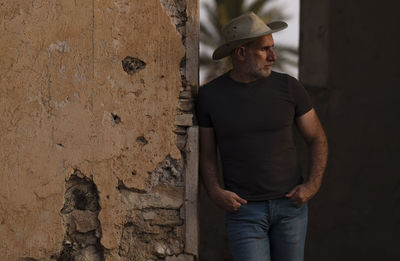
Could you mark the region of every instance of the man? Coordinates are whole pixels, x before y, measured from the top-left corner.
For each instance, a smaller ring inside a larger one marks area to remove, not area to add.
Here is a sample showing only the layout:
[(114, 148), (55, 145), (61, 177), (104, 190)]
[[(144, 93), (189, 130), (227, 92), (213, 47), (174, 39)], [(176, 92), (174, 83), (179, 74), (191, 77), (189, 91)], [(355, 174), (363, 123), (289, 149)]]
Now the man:
[[(288, 25), (283, 22), (274, 22), (267, 25), (253, 13), (247, 13), (234, 19), (222, 28), (226, 42), (214, 51), (213, 59), (220, 59), (230, 55), (233, 69), (200, 88), (197, 111), (200, 129), (200, 170), (203, 182), (210, 196), (219, 206), (227, 211), (225, 221), (230, 248), (236, 261), (294, 261), (303, 260), (307, 221), (307, 201), (316, 194), (320, 186), (327, 159), (327, 141), (323, 130), (306, 92), (297, 80), (287, 75), (271, 71), (272, 66), (277, 57), (273, 49), (274, 45), (272, 33), (285, 29)], [(292, 130), (294, 122), (308, 145), (310, 153), (310, 169), (308, 179), (304, 182), (298, 168)], [(222, 161), (225, 190), (219, 185), (217, 177), (217, 145), (220, 151)]]

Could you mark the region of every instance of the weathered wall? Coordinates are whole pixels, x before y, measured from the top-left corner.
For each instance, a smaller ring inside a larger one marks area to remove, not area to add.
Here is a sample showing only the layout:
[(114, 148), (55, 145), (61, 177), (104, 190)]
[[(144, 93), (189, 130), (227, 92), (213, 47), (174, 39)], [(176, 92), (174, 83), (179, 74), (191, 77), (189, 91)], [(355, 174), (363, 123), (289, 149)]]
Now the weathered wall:
[[(17, 1), (0, 1), (0, 76), (0, 164), (1, 168), (0, 181), (0, 260), (13, 260), (24, 258), (69, 260), (72, 256), (94, 260), (153, 260), (160, 259), (174, 260), (175, 255), (183, 254), (185, 245), (184, 177), (186, 166), (185, 157), (186, 127), (192, 124), (192, 96), (197, 84), (197, 72), (187, 70), (186, 64), (194, 54), (185, 52), (185, 40), (189, 38), (192, 46), (197, 40), (186, 32), (199, 30), (192, 27), (198, 17), (196, 1), (173, 0), (51, 1)], [(190, 255), (179, 255), (181, 259), (190, 260)]]
[[(337, 1), (323, 1), (322, 9), (315, 9), (315, 1), (302, 1), (301, 27), (302, 37), (301, 45), (310, 45), (301, 52), (301, 67), (310, 67), (308, 73), (312, 72), (315, 58), (314, 50), (320, 50), (320, 45), (314, 48), (311, 44), (326, 42), (324, 32), (328, 34), (328, 56), (321, 56), (322, 62), (329, 64), (326, 72), (316, 69), (319, 73), (327, 73), (327, 84), (308, 88), (326, 129), (330, 147), (330, 153), (327, 171), (320, 193), (310, 203), (309, 230), (306, 251), (306, 260), (364, 260), (368, 261), (383, 260), (400, 260), (400, 253), (398, 245), (398, 236), (400, 232), (400, 177), (398, 173), (398, 163), (400, 143), (399, 101), (400, 91), (400, 79), (398, 69), (400, 38), (397, 9), (393, 8), (394, 1), (386, 1), (380, 2), (335, 0)], [(328, 19), (325, 28), (321, 28), (320, 33), (315, 28), (322, 11)], [(299, 74), (306, 84), (316, 85), (307, 81), (313, 75), (302, 75), (308, 71), (304, 71)], [(309, 42), (310, 37), (315, 39)]]

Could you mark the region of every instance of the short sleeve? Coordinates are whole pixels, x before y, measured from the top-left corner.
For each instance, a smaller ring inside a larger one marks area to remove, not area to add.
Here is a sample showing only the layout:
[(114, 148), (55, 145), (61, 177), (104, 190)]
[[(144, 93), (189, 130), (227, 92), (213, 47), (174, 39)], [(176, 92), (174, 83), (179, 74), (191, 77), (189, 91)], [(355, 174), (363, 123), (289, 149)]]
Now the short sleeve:
[(289, 88), (291, 89), (295, 104), (295, 117), (297, 117), (301, 116), (309, 111), (313, 108), (312, 104), (311, 99), (307, 92), (301, 83), (296, 79), (290, 76), (289, 77)]
[(205, 90), (205, 87), (200, 87), (199, 90), (198, 94), (198, 98), (196, 108), (196, 112), (199, 126), (202, 127), (213, 127), (213, 126), (210, 115), (209, 110), (207, 95), (207, 90)]

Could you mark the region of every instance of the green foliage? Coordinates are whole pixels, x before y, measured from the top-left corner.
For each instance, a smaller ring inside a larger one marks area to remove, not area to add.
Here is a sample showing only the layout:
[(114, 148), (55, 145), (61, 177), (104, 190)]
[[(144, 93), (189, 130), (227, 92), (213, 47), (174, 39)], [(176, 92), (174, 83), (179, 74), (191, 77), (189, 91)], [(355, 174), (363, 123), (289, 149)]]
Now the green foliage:
[[(249, 5), (247, 0), (213, 0), (213, 4), (205, 3), (202, 6), (208, 20), (206, 23), (203, 15), (200, 22), (200, 42), (203, 48), (214, 51), (213, 50), (223, 42), (221, 30), (222, 26), (232, 19), (246, 12), (252, 11), (267, 23), (276, 20), (284, 20), (287, 18), (280, 9), (274, 8), (267, 8), (269, 3), (273, 2), (275, 0), (254, 0)], [(231, 66), (229, 58), (225, 58), (217, 61), (213, 61), (209, 53), (201, 52), (199, 61), (201, 70), (205, 70), (206, 76), (205, 82), (206, 82), (229, 70)], [(297, 55), (297, 50), (291, 47), (277, 46), (275, 49), (279, 58), (275, 63), (275, 68), (282, 70), (284, 65), (290, 65), (295, 66), (296, 62), (291, 59), (289, 54), (293, 54)]]

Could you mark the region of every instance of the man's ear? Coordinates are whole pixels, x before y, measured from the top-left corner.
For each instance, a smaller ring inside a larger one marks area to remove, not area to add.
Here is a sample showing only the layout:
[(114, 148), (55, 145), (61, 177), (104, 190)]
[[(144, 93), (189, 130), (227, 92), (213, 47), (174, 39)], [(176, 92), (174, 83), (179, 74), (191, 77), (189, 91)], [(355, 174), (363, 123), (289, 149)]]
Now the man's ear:
[(244, 61), (245, 59), (246, 52), (246, 48), (243, 46), (239, 46), (241, 47), (237, 47), (234, 51), (234, 52), (236, 56), (239, 61)]

